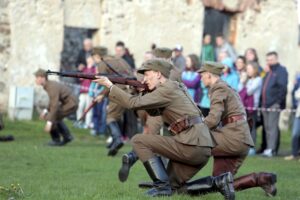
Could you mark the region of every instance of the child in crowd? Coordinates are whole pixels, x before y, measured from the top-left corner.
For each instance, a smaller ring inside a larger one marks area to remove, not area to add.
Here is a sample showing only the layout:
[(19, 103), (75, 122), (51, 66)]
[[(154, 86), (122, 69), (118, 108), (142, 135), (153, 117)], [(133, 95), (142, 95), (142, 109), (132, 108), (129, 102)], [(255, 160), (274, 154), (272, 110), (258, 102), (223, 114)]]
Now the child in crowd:
[(199, 96), (200, 92), (199, 89), (200, 89), (199, 85), (200, 79), (199, 75), (196, 71), (198, 70), (199, 66), (199, 59), (197, 55), (193, 54), (192, 54), (186, 57), (186, 65), (185, 69), (182, 73), (182, 81), (186, 86), (189, 93), (192, 97), (196, 103), (199, 103)]
[[(79, 103), (77, 111), (77, 120), (79, 120), (80, 119), (84, 112), (92, 102), (92, 98), (88, 95), (89, 88), (91, 83), (91, 80), (85, 79), (80, 79), (80, 86)], [(87, 66), (80, 70), (82, 73), (91, 74), (95, 74), (96, 71), (95, 70), (94, 61), (91, 55), (86, 58)], [(79, 125), (80, 128), (91, 128), (92, 126), (92, 112), (91, 110), (86, 114), (85, 119), (85, 123)]]
[[(89, 95), (92, 99), (93, 97), (93, 101), (98, 101), (93, 108), (92, 112), (92, 116), (93, 128), (91, 131), (91, 135), (95, 136), (99, 135), (100, 137), (104, 137), (106, 129), (106, 109), (108, 102), (108, 98), (103, 95), (105, 94), (101, 95), (101, 99), (95, 99), (99, 94), (103, 93), (104, 89), (104, 87), (100, 85), (99, 86), (96, 82), (92, 82), (90, 85), (89, 91)], [(100, 73), (98, 71), (98, 68), (96, 68), (96, 73)]]

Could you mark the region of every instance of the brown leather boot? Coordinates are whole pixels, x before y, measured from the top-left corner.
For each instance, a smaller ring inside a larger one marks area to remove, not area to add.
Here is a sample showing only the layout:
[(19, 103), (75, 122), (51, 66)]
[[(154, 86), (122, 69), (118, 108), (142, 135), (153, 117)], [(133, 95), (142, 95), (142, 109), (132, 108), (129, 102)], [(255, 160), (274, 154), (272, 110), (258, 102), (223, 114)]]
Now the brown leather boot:
[(275, 183), (277, 182), (277, 178), (276, 174), (272, 173), (268, 173), (260, 172), (262, 173), (258, 173), (258, 185), (265, 191), (266, 195), (271, 197), (275, 196), (277, 192), (277, 187), (276, 189)]
[(237, 191), (244, 190), (250, 188), (256, 187), (260, 187), (265, 191), (266, 195), (272, 197), (276, 195), (277, 191), (275, 184), (277, 180), (277, 178), (276, 174), (270, 173), (261, 172), (259, 173), (252, 173), (238, 178), (234, 180), (234, 189)]

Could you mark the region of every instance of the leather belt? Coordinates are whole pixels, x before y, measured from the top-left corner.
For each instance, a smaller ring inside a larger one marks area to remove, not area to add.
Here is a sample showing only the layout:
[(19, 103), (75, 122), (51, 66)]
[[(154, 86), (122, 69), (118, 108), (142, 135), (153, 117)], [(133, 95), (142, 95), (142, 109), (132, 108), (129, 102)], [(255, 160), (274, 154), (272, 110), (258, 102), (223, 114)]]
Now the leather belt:
[(245, 115), (233, 115), (235, 116), (231, 116), (226, 118), (222, 120), (222, 125), (224, 126), (230, 123), (234, 123), (233, 122), (245, 120), (245, 121), (247, 120)]
[(186, 130), (195, 124), (202, 123), (203, 121), (201, 117), (200, 116), (188, 117), (190, 116), (186, 116), (184, 117), (179, 119), (172, 123), (171, 124), (168, 128), (169, 132), (170, 131), (174, 134), (178, 134), (183, 131)]

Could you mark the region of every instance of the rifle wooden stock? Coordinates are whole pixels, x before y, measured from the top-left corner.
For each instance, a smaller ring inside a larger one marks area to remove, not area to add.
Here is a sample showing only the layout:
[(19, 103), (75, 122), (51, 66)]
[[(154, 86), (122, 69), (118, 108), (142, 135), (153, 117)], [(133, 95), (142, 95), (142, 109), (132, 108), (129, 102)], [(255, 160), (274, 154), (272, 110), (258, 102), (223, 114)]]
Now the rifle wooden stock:
[(79, 119), (80, 120), (76, 120), (79, 122), (83, 120), (86, 115), (97, 103), (98, 102), (94, 99), (93, 99), (89, 106), (85, 109), (82, 115)]
[(135, 87), (140, 89), (144, 89), (145, 91), (149, 91), (149, 90), (146, 84), (144, 84), (137, 80), (136, 79), (135, 77), (124, 77), (108, 74), (91, 74), (75, 72), (57, 72), (48, 70), (47, 73), (49, 75), (56, 75), (64, 77), (78, 78), (85, 79), (93, 80), (97, 79), (96, 76), (106, 76), (112, 83), (119, 84), (127, 85)]

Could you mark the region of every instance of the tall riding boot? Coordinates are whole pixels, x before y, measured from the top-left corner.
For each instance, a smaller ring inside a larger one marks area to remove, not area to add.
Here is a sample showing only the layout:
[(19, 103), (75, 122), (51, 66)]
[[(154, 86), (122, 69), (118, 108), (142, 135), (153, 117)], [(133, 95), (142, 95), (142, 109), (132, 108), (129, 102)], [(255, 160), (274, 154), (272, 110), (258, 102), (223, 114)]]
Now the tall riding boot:
[[(153, 186), (153, 182), (147, 181), (142, 181), (144, 182), (140, 182), (138, 185), (139, 188), (152, 188)], [(159, 157), (161, 158), (163, 163), (166, 169), (168, 167), (169, 159), (161, 156)]]
[(271, 197), (276, 195), (277, 191), (275, 184), (277, 180), (277, 178), (276, 174), (270, 173), (266, 173), (262, 172), (260, 173), (252, 173), (238, 178), (234, 180), (234, 187), (236, 191), (243, 190), (250, 188), (256, 187), (260, 187), (265, 191), (266, 195)]
[(154, 156), (155, 157), (151, 158), (145, 162), (144, 161), (144, 166), (148, 173), (150, 177), (153, 181), (154, 183), (154, 187), (146, 192), (146, 195), (153, 197), (162, 196), (171, 196), (172, 194), (172, 190), (169, 182), (169, 178), (160, 157)]
[(233, 185), (233, 178), (232, 174), (229, 172), (216, 177), (214, 177), (210, 176), (193, 181), (186, 183), (186, 184), (183, 191), (191, 195), (200, 195), (209, 193), (214, 192), (219, 192), (223, 195), (225, 200), (233, 200), (235, 199), (235, 195)]
[(121, 182), (125, 182), (127, 180), (129, 173), (131, 167), (135, 164), (138, 159), (138, 157), (134, 151), (132, 151), (128, 153), (123, 155), (122, 160), (122, 165), (119, 171), (119, 179)]
[(48, 145), (51, 146), (61, 146), (60, 136), (58, 131), (57, 128), (52, 128), (50, 132), (50, 134), (52, 141), (48, 142)]
[(73, 137), (70, 132), (68, 128), (64, 122), (62, 121), (61, 121), (57, 123), (57, 126), (59, 131), (63, 138), (63, 142), (62, 140), (61, 145), (64, 145), (72, 141), (73, 139)]
[(108, 152), (108, 156), (115, 156), (120, 148), (123, 146), (123, 143), (121, 139), (121, 132), (118, 123), (115, 121), (108, 124), (108, 125), (110, 129), (111, 134), (113, 139), (113, 141), (110, 147)]

